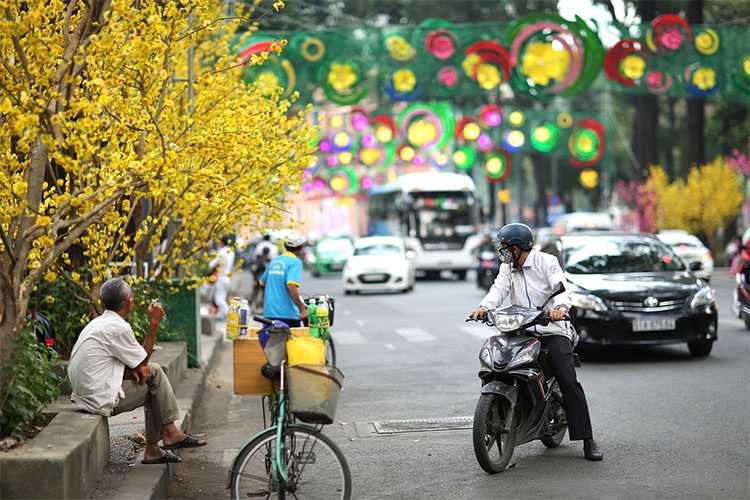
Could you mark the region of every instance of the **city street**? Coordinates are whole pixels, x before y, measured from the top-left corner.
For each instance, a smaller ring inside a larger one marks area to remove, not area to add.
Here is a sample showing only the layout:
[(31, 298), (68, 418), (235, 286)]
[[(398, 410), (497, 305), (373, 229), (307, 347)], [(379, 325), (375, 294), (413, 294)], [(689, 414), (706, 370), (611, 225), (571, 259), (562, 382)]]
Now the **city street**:
[[(334, 334), (340, 368), (346, 377), (335, 423), (324, 430), (343, 450), (351, 468), (355, 499), (626, 498), (749, 498), (748, 411), (748, 346), (750, 334), (730, 311), (732, 283), (725, 268), (716, 270), (712, 283), (719, 293), (719, 339), (708, 359), (692, 359), (685, 345), (651, 348), (585, 350), (578, 373), (588, 398), (595, 434), (605, 455), (604, 462), (584, 461), (580, 442), (565, 441), (558, 449), (548, 450), (538, 441), (519, 446), (514, 454), (516, 466), (498, 475), (485, 475), (474, 457), (469, 418), (473, 415), (479, 388), (477, 355), (483, 339), (491, 333), (488, 327), (464, 323), (464, 319), (483, 296), (471, 281), (419, 281), (410, 294), (344, 296), (339, 277), (315, 278), (305, 274), (302, 293), (329, 293), (336, 298)], [(229, 495), (225, 488), (228, 467), (237, 451), (261, 426), (259, 397), (232, 396), (232, 344), (225, 342), (218, 368), (209, 376), (204, 403), (192, 430), (210, 441), (207, 447), (184, 452), (171, 493), (178, 498), (214, 498)], [(459, 426), (455, 429), (381, 434), (375, 428), (392, 420), (439, 419), (431, 425)]]

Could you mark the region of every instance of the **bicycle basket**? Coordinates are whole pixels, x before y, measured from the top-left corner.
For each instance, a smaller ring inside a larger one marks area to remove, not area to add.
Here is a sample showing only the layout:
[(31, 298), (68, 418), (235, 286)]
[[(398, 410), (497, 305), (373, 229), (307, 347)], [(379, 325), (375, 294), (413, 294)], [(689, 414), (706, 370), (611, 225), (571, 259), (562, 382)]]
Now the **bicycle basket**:
[(287, 370), (290, 408), (293, 415), (302, 422), (325, 425), (334, 422), (336, 408), (344, 377), (339, 369), (329, 365), (320, 365), (304, 364), (291, 366)]

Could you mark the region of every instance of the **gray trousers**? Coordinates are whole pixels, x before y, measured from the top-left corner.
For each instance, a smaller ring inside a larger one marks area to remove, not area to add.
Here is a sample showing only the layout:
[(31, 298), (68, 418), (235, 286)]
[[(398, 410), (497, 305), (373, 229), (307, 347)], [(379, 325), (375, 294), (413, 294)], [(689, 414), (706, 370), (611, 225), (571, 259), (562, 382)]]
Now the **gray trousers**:
[(151, 371), (151, 377), (144, 383), (140, 384), (134, 380), (123, 380), (122, 388), (126, 396), (121, 399), (112, 411), (112, 415), (131, 411), (139, 407), (144, 406), (146, 433), (146, 444), (157, 444), (162, 437), (162, 427), (177, 420), (179, 416), (179, 410), (170, 381), (164, 373), (160, 365), (149, 362), (148, 366)]

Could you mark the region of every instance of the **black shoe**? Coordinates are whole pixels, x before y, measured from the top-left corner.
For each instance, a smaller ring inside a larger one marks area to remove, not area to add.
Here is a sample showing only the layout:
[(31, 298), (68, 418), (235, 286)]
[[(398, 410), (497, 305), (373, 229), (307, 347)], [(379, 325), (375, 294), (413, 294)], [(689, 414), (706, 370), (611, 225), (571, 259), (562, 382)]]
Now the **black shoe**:
[(592, 461), (599, 461), (603, 459), (603, 453), (599, 449), (597, 444), (593, 438), (584, 439), (584, 454), (586, 459)]

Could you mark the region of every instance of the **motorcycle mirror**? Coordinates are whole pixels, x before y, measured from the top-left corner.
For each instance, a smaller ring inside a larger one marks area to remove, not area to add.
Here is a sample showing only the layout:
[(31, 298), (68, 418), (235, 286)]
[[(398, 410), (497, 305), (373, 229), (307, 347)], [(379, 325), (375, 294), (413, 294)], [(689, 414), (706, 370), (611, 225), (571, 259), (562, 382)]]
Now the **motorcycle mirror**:
[(565, 291), (565, 287), (562, 282), (558, 282), (553, 288), (552, 293), (547, 299), (539, 308), (541, 310), (545, 309), (548, 303), (555, 297), (559, 295)]

